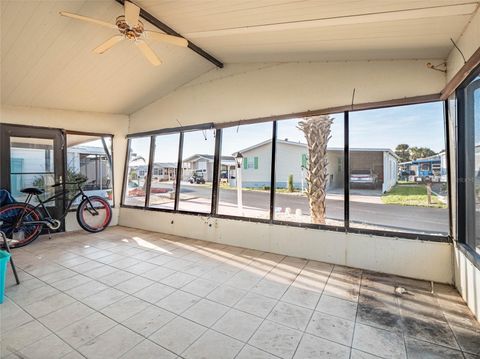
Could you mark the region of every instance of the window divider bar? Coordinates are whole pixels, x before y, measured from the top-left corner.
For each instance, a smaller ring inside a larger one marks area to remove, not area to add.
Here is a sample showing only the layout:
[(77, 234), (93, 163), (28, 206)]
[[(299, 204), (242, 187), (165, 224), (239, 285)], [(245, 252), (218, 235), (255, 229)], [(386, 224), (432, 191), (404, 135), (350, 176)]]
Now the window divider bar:
[(452, 236), (454, 235), (453, 228), (453, 219), (452, 198), (452, 194), (451, 190), (452, 186), (451, 175), (451, 165), (450, 142), (450, 112), (449, 114), (450, 107), (447, 98), (444, 102), (444, 113), (445, 135), (445, 148), (446, 154), (445, 152), (447, 167), (447, 188), (448, 194), (447, 198), (448, 202), (449, 226), (449, 235)]
[(215, 148), (213, 169), (212, 186), (212, 195), (211, 210), (211, 214), (213, 215), (217, 214), (218, 207), (219, 193), (218, 194), (219, 188), (219, 184), (221, 164), (221, 156), (222, 134), (222, 129), (215, 129)]
[(180, 132), (178, 158), (176, 176), (175, 190), (174, 211), (178, 211), (179, 202), (180, 196), (180, 179), (182, 175), (182, 161), (183, 151), (184, 135), (184, 131)]
[(145, 197), (145, 207), (149, 207), (150, 205), (150, 199), (151, 185), (153, 173), (154, 154), (155, 152), (156, 140), (155, 136), (152, 135), (150, 138), (150, 148), (148, 165), (147, 169), (147, 173)]
[(345, 111), (344, 114), (344, 228), (348, 231), (350, 227), (350, 185), (349, 181), (350, 179), (349, 146), (349, 111)]
[(131, 150), (131, 139), (127, 139), (127, 148), (124, 165), (123, 178), (121, 197), (120, 205), (125, 205), (125, 199), (126, 191), (128, 184), (128, 177), (129, 161)]
[(274, 220), (275, 208), (275, 198), (276, 176), (276, 151), (277, 129), (277, 121), (275, 120), (272, 127), (272, 150), (271, 169), (270, 192), (270, 211), (269, 215), (270, 221), (272, 224)]

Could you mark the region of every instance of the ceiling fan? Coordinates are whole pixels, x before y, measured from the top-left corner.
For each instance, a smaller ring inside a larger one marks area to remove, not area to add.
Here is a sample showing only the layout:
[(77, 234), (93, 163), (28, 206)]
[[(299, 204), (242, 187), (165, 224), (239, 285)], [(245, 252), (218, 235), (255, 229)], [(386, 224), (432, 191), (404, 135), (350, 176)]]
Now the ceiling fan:
[(116, 18), (116, 23), (112, 24), (104, 21), (72, 13), (60, 11), (60, 15), (79, 20), (90, 22), (102, 26), (118, 30), (120, 34), (114, 36), (109, 39), (94, 49), (93, 51), (98, 54), (102, 54), (124, 39), (132, 40), (142, 53), (152, 65), (157, 66), (161, 64), (161, 61), (144, 39), (149, 39), (161, 41), (178, 46), (184, 47), (188, 47), (188, 41), (182, 37), (178, 36), (169, 35), (155, 31), (145, 30), (142, 21), (139, 20), (140, 8), (129, 1), (124, 1), (124, 15), (121, 15)]

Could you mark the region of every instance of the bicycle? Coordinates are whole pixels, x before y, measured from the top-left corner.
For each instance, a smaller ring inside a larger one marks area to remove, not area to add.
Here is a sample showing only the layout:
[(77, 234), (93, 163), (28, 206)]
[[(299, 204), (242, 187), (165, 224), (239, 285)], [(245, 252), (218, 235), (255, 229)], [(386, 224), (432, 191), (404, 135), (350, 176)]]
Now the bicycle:
[[(25, 202), (14, 203), (6, 205), (0, 208), (0, 219), (3, 223), (0, 229), (4, 232), (7, 237), (11, 239), (10, 244), (11, 248), (18, 248), (26, 245), (34, 241), (39, 236), (42, 229), (45, 225), (49, 230), (58, 230), (63, 220), (67, 215), (71, 207), (77, 198), (82, 197), (76, 211), (76, 218), (81, 228), (88, 232), (95, 233), (103, 231), (110, 223), (112, 216), (112, 210), (107, 200), (99, 196), (88, 196), (83, 190), (81, 186), (87, 180), (79, 180), (75, 182), (57, 183), (51, 186), (52, 188), (64, 185), (74, 185), (77, 187), (75, 195), (70, 199), (65, 209), (60, 218), (53, 218), (45, 205), (59, 198), (65, 199), (67, 195), (70, 191), (66, 189), (44, 200), (39, 197), (45, 191), (36, 187), (22, 189), (20, 192), (27, 194)], [(35, 196), (38, 203), (35, 207), (30, 203)]]

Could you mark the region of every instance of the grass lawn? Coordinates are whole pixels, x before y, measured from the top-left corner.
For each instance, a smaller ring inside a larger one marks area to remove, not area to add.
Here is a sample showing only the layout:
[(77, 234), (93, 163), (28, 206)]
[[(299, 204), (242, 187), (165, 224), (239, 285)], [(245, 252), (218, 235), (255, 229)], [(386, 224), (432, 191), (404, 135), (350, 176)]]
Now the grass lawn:
[(431, 205), (428, 205), (427, 196), (427, 190), (425, 185), (418, 184), (414, 185), (400, 185), (395, 186), (388, 192), (382, 195), (381, 199), (384, 204), (390, 204), (406, 206), (419, 206), (424, 207), (443, 208), (447, 208), (447, 205), (438, 199), (439, 198), (432, 193), (431, 200)]

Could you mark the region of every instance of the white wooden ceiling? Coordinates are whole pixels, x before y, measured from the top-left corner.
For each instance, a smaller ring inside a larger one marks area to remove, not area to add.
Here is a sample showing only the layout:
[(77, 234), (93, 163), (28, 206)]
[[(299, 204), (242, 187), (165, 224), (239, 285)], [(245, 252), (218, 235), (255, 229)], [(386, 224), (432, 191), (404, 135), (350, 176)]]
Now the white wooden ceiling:
[(151, 66), (132, 42), (124, 41), (102, 55), (94, 54), (92, 50), (112, 36), (118, 33), (114, 30), (60, 16), (58, 12), (62, 10), (93, 17), (115, 23), (115, 18), (123, 13), (123, 7), (113, 0), (103, 1), (5, 1), (1, 0), (1, 96), (3, 104), (97, 112), (129, 114), (155, 100), (208, 70), (214, 66), (190, 50), (160, 43), (149, 42), (164, 64), (157, 67)]
[[(478, 0), (202, 0), (134, 0), (134, 2), (225, 63), (381, 59), (446, 58), (452, 46), (449, 38), (458, 39), (478, 5)], [(64, 10), (112, 22), (124, 10), (115, 0), (53, 0), (11, 1), (1, 0), (1, 98), (3, 104), (127, 114), (135, 111), (214, 67), (211, 63), (190, 50), (157, 43), (150, 43), (164, 63), (158, 67), (150, 66), (133, 44), (125, 41), (102, 55), (96, 55), (91, 50), (113, 35), (116, 31), (59, 16), (57, 11)]]

